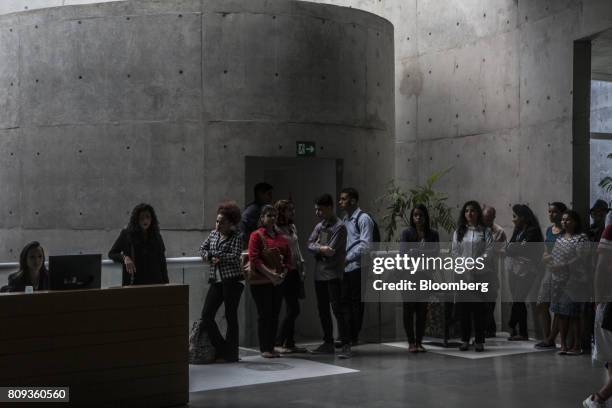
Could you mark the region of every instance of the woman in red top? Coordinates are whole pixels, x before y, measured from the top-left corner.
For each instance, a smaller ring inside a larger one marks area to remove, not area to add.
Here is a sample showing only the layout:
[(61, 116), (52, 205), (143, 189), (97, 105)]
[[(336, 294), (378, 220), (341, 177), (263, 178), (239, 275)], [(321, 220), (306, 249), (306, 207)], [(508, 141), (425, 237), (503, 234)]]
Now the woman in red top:
[[(260, 348), (263, 357), (268, 358), (279, 357), (280, 355), (274, 351), (274, 346), (282, 300), (282, 292), (281, 285), (291, 264), (291, 253), (288, 240), (275, 227), (278, 213), (272, 205), (267, 205), (262, 208), (259, 222), (261, 226), (251, 234), (248, 246), (249, 261), (252, 270), (256, 272), (249, 281), (252, 296), (256, 304), (258, 315), (258, 333)], [(281, 263), (275, 266), (266, 263), (261, 253), (265, 250), (274, 250), (276, 247), (281, 254)]]

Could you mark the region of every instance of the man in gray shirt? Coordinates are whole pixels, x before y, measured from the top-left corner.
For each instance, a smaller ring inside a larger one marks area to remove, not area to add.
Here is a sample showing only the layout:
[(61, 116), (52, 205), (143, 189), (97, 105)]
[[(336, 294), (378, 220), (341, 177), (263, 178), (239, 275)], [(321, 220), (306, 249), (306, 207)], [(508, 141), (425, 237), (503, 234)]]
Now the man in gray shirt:
[(315, 227), (308, 240), (308, 250), (315, 255), (315, 289), (320, 320), (324, 334), (323, 344), (311, 352), (329, 354), (334, 353), (333, 336), (333, 324), (330, 311), (330, 304), (337, 322), (342, 348), (338, 358), (350, 358), (351, 354), (349, 330), (347, 315), (347, 306), (341, 299), (341, 284), (344, 273), (345, 263), (347, 231), (344, 223), (335, 216), (333, 198), (328, 194), (324, 194), (315, 201), (315, 209), (317, 217), (322, 220)]

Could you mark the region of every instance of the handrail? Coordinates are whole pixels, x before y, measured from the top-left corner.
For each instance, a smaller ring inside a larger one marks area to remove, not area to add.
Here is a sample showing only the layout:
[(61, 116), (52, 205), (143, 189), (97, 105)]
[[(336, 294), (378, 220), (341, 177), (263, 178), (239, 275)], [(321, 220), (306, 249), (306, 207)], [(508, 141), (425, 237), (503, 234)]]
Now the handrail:
[[(201, 257), (175, 257), (171, 258), (166, 258), (167, 264), (172, 265), (187, 265), (192, 266), (203, 265)], [(0, 264), (0, 271), (7, 270), (11, 270), (16, 271), (19, 267), (19, 262), (5, 262)], [(120, 264), (113, 261), (109, 259), (103, 259), (102, 262), (102, 266), (109, 267), (114, 267), (112, 266), (120, 267)], [(48, 266), (48, 261), (44, 263)]]

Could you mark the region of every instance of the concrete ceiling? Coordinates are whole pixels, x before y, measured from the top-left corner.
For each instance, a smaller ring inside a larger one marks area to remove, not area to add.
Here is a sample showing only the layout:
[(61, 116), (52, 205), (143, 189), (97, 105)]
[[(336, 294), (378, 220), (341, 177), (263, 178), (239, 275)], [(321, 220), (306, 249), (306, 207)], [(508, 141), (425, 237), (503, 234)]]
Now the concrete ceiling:
[(592, 80), (612, 81), (612, 29), (609, 30), (605, 31), (592, 40), (592, 57), (591, 66)]

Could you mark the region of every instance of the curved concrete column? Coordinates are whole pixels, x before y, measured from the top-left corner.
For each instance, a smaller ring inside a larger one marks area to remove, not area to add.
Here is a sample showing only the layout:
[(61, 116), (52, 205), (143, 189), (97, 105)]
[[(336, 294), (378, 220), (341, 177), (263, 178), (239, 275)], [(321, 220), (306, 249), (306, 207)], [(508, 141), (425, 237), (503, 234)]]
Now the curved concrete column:
[(317, 156), (344, 160), (344, 185), (359, 185), (367, 204), (382, 193), (385, 182), (393, 176), (394, 104), (393, 26), (386, 20), (361, 11), (327, 5), (279, 0), (203, 1), (133, 1), (61, 7), (28, 11), (0, 16), (0, 260), (14, 260), (24, 242), (35, 237), (52, 249), (106, 251), (119, 228), (126, 223), (130, 209), (140, 201), (150, 202), (156, 207), (169, 248), (168, 256), (193, 255), (203, 231), (211, 227), (217, 202), (231, 197), (241, 203), (245, 202), (245, 156), (295, 157), (295, 141), (311, 140), (317, 143)]

